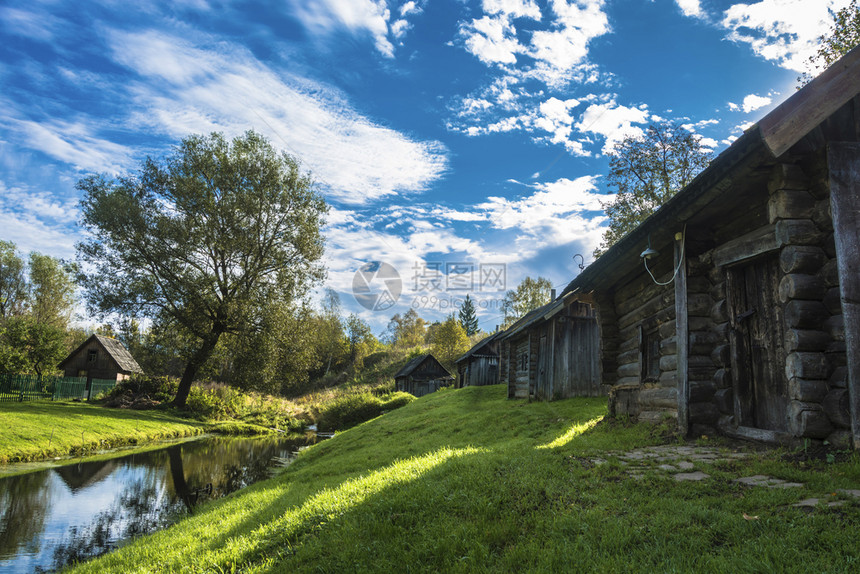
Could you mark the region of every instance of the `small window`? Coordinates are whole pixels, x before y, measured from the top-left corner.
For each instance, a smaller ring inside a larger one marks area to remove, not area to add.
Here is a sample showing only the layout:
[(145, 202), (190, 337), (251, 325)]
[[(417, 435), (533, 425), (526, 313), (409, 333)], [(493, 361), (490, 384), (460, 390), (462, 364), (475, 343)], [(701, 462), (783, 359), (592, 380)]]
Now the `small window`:
[(87, 362), (90, 363), (94, 363), (96, 362), (98, 353), (97, 350), (90, 350), (88, 351)]
[(524, 371), (528, 369), (528, 352), (523, 352), (520, 357), (520, 362), (519, 369), (517, 370)]
[(660, 339), (657, 329), (643, 334), (641, 354), (642, 358), (642, 374), (641, 379), (643, 383), (648, 382), (654, 382), (658, 381), (661, 373), (659, 364), (660, 358)]

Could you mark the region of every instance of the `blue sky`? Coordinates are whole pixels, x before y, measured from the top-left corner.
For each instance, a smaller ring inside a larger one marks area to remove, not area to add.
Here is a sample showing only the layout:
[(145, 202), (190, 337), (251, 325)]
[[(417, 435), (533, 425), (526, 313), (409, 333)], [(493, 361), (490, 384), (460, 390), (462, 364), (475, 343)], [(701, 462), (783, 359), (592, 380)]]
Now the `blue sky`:
[[(20, 249), (72, 259), (79, 235), (76, 180), (89, 173), (121, 174), (133, 171), (147, 155), (159, 158), (187, 134), (221, 131), (233, 136), (253, 128), (302, 161), (331, 205), (327, 234), (328, 285), (340, 293), (346, 312), (357, 312), (380, 331), (390, 316), (414, 306), (428, 319), (442, 318), (467, 291), (481, 302), (481, 327), (490, 331), (499, 321), (500, 283), (480, 274), (502, 270), (508, 290), (527, 275), (542, 275), (561, 287), (579, 271), (571, 256), (580, 252), (588, 263), (602, 233), (608, 152), (621, 137), (639, 134), (651, 121), (677, 119), (717, 153), (792, 92), (818, 37), (829, 28), (829, 10), (843, 7), (849, 0), (519, 0), (283, 0), (279, 2), (177, 0), (162, 2), (13, 0), (0, 6), (0, 239), (15, 241)], [(370, 261), (385, 261), (400, 273), (403, 289), (395, 306), (375, 311), (362, 308), (351, 295), (357, 269)]]

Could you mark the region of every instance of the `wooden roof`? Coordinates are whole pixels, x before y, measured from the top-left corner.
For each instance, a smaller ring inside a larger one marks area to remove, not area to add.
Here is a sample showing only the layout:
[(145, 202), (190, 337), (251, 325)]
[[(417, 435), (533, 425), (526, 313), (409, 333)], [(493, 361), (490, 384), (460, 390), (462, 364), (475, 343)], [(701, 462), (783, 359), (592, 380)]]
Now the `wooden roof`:
[[(717, 157), (687, 186), (615, 244), (567, 285), (562, 294), (581, 292), (585, 293), (600, 287), (605, 288), (625, 283), (627, 279), (640, 272), (642, 264), (638, 254), (645, 248), (652, 231), (651, 246), (660, 251), (671, 251), (674, 233), (683, 231), (686, 224), (694, 219), (705, 220), (743, 212), (746, 192), (764, 184), (777, 162), (798, 144), (821, 145), (826, 139), (812, 136), (820, 125), (860, 93), (860, 47), (854, 49), (760, 120)], [(707, 225), (686, 230), (695, 238), (696, 232), (704, 236), (708, 233)]]
[(461, 362), (473, 356), (485, 356), (498, 357), (498, 352), (489, 352), (481, 353), (484, 347), (499, 339), (504, 335), (505, 331), (499, 331), (487, 337), (486, 337), (477, 343), (468, 351), (453, 362), (457, 363)]
[(448, 378), (454, 378), (433, 355), (428, 353), (414, 358), (408, 362), (394, 376), (395, 380), (397, 378), (409, 376), (422, 364), (429, 359), (436, 363), (440, 371), (445, 372)]
[(71, 360), (85, 347), (93, 340), (97, 341), (107, 354), (116, 364), (120, 370), (126, 373), (142, 373), (143, 371), (136, 361), (119, 340), (94, 334), (85, 341), (58, 365), (62, 369), (65, 364)]

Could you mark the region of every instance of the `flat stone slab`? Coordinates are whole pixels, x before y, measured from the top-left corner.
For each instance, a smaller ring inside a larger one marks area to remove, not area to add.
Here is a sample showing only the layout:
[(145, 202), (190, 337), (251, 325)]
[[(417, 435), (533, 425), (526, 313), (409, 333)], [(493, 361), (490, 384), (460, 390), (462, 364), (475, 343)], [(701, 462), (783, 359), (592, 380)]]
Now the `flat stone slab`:
[(695, 466), (694, 464), (688, 461), (679, 461), (677, 464), (678, 468), (682, 470), (692, 470)]
[(771, 488), (797, 488), (805, 486), (800, 483), (786, 481), (763, 475), (755, 475), (755, 476), (739, 478), (732, 482), (743, 484), (750, 486), (761, 486)]
[(690, 473), (678, 473), (673, 476), (676, 481), (700, 481), (710, 477), (709, 475), (701, 471), (698, 471)]
[(860, 498), (860, 490), (846, 489), (838, 489), (837, 492), (849, 496), (856, 498)]
[(818, 498), (808, 498), (792, 505), (792, 506), (796, 507), (807, 508), (812, 508), (816, 507), (820, 504), (824, 504), (828, 507), (836, 507), (844, 505), (845, 501), (837, 501), (825, 502)]

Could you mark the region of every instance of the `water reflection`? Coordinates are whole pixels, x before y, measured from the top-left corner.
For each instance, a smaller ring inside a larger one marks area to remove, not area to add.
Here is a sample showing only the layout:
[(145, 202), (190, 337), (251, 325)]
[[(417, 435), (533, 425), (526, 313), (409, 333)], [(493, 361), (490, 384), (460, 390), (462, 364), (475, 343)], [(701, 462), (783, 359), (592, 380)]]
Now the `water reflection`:
[(315, 440), (310, 437), (296, 440), (270, 439), (211, 438), (174, 445), (167, 448), (105, 461), (76, 463), (63, 467), (0, 479), (0, 572), (40, 572), (49, 571), (108, 552), (125, 540), (163, 528), (193, 510), (197, 503), (223, 496), (269, 476), (277, 462), (289, 458), (299, 447)]

